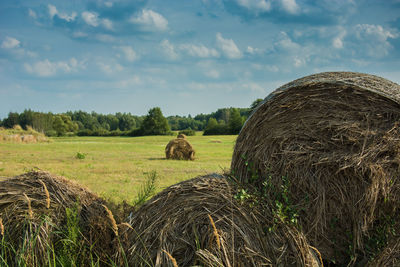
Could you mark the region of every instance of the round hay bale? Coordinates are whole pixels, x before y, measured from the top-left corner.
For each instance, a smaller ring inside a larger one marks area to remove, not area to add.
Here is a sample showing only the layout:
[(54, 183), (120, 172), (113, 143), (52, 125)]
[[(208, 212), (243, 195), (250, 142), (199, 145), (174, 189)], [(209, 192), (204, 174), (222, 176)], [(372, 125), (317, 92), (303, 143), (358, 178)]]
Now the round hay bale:
[[(130, 221), (131, 228), (126, 228), (126, 234), (130, 245), (125, 252), (129, 266), (260, 266), (320, 266), (318, 251), (311, 248), (308, 244), (305, 236), (291, 226), (283, 222), (272, 214), (261, 214), (257, 206), (250, 207), (248, 203), (242, 203), (235, 198), (238, 189), (223, 176), (214, 174), (195, 178), (169, 187), (154, 197), (135, 212)], [(268, 231), (272, 226), (274, 230)]]
[(185, 134), (181, 133), (177, 135), (177, 138), (187, 139), (187, 136)]
[(165, 149), (166, 158), (168, 159), (187, 160), (194, 160), (195, 158), (195, 151), (192, 146), (186, 139), (178, 138), (170, 141), (167, 145)]
[(230, 170), (239, 181), (253, 185), (272, 199), (276, 198), (276, 192), (286, 186), (292, 203), (299, 213), (299, 222), (311, 244), (317, 247), (326, 261), (347, 264), (351, 258), (361, 260), (376, 253), (376, 246), (369, 247), (363, 246), (378, 230), (387, 216), (391, 219), (398, 218), (398, 210), (400, 202), (400, 127), (400, 89), (399, 85), (379, 77), (366, 74), (346, 72), (331, 72), (312, 75), (291, 82), (279, 88), (269, 95), (247, 120), (237, 139)]
[(25, 143), (36, 143), (36, 141), (37, 141), (35, 136), (30, 134), (26, 135), (22, 135), (21, 137), (21, 141)]
[[(17, 265), (18, 258), (22, 258), (27, 266), (48, 266), (55, 252), (59, 257), (61, 252), (69, 254), (78, 265), (90, 264), (90, 254), (93, 261), (107, 262), (114, 253), (113, 240), (116, 234), (112, 227), (105, 201), (81, 186), (62, 177), (56, 176), (46, 172), (30, 172), (0, 182), (0, 219), (2, 220), (3, 240), (9, 249), (6, 260), (10, 266)], [(70, 239), (71, 244), (64, 247), (62, 240)], [(80, 249), (80, 254), (69, 251), (75, 247)]]

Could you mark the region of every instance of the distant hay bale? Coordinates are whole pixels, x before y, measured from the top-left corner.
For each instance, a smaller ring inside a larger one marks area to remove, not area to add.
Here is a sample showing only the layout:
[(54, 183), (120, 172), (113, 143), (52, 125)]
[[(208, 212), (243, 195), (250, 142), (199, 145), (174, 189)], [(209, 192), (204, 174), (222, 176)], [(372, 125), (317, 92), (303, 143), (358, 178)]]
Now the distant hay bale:
[[(84, 233), (77, 236), (76, 245), (83, 246), (79, 249), (86, 249), (91, 251), (95, 261), (98, 257), (101, 263), (108, 262), (114, 252), (112, 247), (115, 234), (113, 230), (105, 208), (105, 202), (97, 196), (79, 185), (62, 177), (55, 176), (45, 172), (31, 172), (18, 176), (0, 181), (0, 211), (4, 232), (4, 242), (8, 243), (10, 250), (5, 260), (13, 267), (17, 259), (16, 255), (21, 256), (28, 266), (48, 266), (48, 260), (52, 258), (54, 249), (58, 252), (63, 250), (62, 242), (66, 237), (71, 220), (77, 217), (79, 225), (76, 226)], [(81, 258), (82, 264), (91, 262), (89, 258)]]
[(22, 131), (23, 130), (21, 126), (17, 124), (13, 126), (13, 129), (16, 130)]
[(191, 144), (185, 139), (179, 138), (170, 141), (167, 145), (165, 149), (166, 158), (168, 159), (187, 160), (194, 160), (195, 158), (195, 151)]
[(21, 136), (18, 134), (12, 134), (10, 135), (6, 135), (5, 137), (5, 141), (10, 142), (18, 143), (21, 142)]
[(14, 128), (10, 129), (6, 129), (2, 127), (0, 127), (0, 141), (15, 143), (28, 143), (45, 142), (49, 142), (49, 141), (44, 134), (36, 131), (31, 127), (27, 125), (27, 130), (23, 130), (20, 125), (15, 125)]
[(181, 133), (177, 135), (177, 138), (186, 139), (187, 139), (187, 136), (185, 134)]
[[(251, 208), (248, 203), (242, 203), (234, 198), (238, 190), (226, 177), (214, 174), (196, 178), (176, 184), (166, 189), (147, 202), (134, 213), (130, 221), (131, 228), (127, 228), (124, 233), (129, 241), (125, 252), (129, 266), (296, 266), (320, 266), (318, 252), (309, 246), (304, 235), (291, 226), (284, 223), (272, 214), (260, 213), (257, 206)], [(267, 228), (274, 224), (274, 229), (268, 232)]]
[(25, 143), (36, 143), (37, 141), (36, 137), (34, 135), (28, 134), (29, 135), (25, 135), (21, 136), (21, 141)]
[[(308, 76), (289, 83), (272, 92), (249, 118), (238, 136), (231, 165), (232, 174), (241, 182), (253, 184), (272, 198), (285, 179), (288, 181), (289, 196), (300, 214), (299, 222), (311, 244), (317, 247), (326, 261), (346, 265), (352, 260), (359, 262), (376, 254), (377, 244), (366, 246), (368, 239), (379, 232), (386, 218), (398, 220), (400, 203), (400, 127), (400, 88), (398, 84), (376, 76), (358, 73), (344, 72), (329, 72)], [(265, 182), (268, 178), (270, 186), (266, 189)], [(384, 234), (389, 237), (393, 234), (387, 230)]]

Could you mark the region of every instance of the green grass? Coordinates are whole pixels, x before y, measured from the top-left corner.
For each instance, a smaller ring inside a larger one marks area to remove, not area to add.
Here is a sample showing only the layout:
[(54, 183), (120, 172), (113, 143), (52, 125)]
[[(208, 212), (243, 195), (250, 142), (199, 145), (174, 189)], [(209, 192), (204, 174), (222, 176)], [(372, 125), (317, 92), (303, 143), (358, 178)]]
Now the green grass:
[[(0, 143), (0, 177), (10, 177), (21, 174), (27, 171), (38, 168), (76, 181), (103, 197), (116, 202), (126, 201), (133, 203), (141, 186), (149, 174), (156, 170), (158, 178), (157, 191), (178, 182), (213, 172), (221, 172), (230, 167), (231, 157), (236, 136), (188, 136), (188, 140), (196, 151), (196, 161), (184, 161), (166, 160), (164, 150), (167, 143), (174, 137), (170, 136), (128, 137), (75, 137), (53, 138), (51, 142), (26, 144), (16, 143)], [(84, 155), (84, 158), (77, 158), (78, 153)]]

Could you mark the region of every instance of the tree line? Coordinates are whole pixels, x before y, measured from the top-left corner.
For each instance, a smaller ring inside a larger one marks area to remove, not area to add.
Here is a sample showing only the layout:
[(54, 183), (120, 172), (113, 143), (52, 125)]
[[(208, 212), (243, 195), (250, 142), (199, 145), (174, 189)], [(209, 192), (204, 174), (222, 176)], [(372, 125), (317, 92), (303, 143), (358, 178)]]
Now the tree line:
[(201, 114), (194, 116), (172, 116), (164, 117), (160, 108), (156, 107), (149, 110), (147, 115), (143, 116), (137, 116), (130, 113), (100, 114), (95, 112), (75, 111), (69, 111), (64, 113), (56, 114), (50, 112), (46, 113), (34, 111), (28, 109), (20, 113), (14, 112), (10, 112), (7, 117), (0, 121), (0, 126), (6, 128), (11, 128), (15, 125), (19, 125), (25, 129), (30, 126), (37, 131), (42, 132), (48, 136), (71, 136), (75, 135), (82, 136), (133, 136), (156, 135), (171, 135), (173, 130), (183, 132), (188, 135), (192, 135), (197, 131), (203, 131), (203, 135), (238, 134), (244, 122), (253, 110), (262, 100), (258, 99), (248, 108), (222, 108), (210, 114)]

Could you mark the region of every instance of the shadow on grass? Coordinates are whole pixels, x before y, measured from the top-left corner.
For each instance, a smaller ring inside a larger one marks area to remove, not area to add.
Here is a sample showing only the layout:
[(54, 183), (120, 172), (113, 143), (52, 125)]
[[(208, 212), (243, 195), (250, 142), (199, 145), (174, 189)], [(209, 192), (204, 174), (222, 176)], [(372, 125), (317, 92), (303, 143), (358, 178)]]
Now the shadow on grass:
[(165, 158), (150, 158), (147, 160), (168, 160)]

